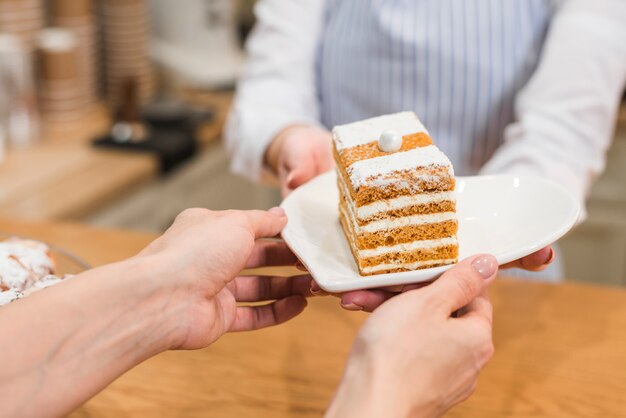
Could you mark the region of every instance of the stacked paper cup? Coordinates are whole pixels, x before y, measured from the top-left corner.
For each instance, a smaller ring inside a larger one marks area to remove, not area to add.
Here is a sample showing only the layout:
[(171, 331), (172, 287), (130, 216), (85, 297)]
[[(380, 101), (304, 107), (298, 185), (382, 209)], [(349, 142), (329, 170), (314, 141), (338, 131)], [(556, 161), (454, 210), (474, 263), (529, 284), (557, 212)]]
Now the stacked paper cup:
[(52, 0), (50, 9), (52, 25), (58, 27), (70, 30), (76, 35), (78, 43), (78, 59), (80, 84), (85, 93), (86, 99), (92, 105), (96, 103), (99, 95), (98, 58), (99, 51), (97, 43), (97, 29), (92, 7), (92, 0)]
[(32, 51), (19, 36), (10, 34), (0, 34), (0, 138), (0, 148), (3, 142), (5, 146), (20, 147), (28, 145), (36, 140), (39, 135), (39, 128), (32, 60)]
[(104, 72), (104, 84), (106, 96), (112, 105), (118, 105), (124, 86), (128, 84), (130, 79), (137, 87), (138, 97), (141, 102), (146, 102), (154, 95), (156, 86), (154, 70), (149, 55), (149, 47), (150, 23), (148, 6), (145, 0), (100, 0), (99, 8), (103, 46), (103, 54), (105, 61)]
[(45, 120), (53, 122), (63, 122), (77, 119), (84, 115), (89, 108), (91, 97), (83, 88), (83, 82), (81, 75), (80, 47), (76, 35), (70, 30), (58, 28), (48, 28), (40, 32), (38, 40), (39, 78), (39, 102), (42, 116)]
[(26, 45), (33, 47), (38, 33), (45, 25), (45, 16), (43, 4), (41, 0), (0, 0), (0, 32), (17, 35), (22, 38)]

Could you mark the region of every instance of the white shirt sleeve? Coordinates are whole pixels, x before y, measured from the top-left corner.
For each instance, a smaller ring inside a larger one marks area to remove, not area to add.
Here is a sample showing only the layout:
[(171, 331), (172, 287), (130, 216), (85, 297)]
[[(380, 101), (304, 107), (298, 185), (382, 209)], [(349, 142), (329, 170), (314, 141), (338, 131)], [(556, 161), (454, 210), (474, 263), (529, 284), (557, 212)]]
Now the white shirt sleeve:
[(263, 173), (263, 158), (267, 147), (276, 134), (289, 125), (301, 123), (318, 125), (320, 111), (315, 80), (315, 63), (318, 43), (323, 24), (325, 0), (262, 0), (255, 7), (257, 22), (246, 45), (247, 61), (225, 129), (226, 145), (232, 157), (232, 170), (257, 182)]
[(560, 7), (550, 27), (538, 68), (528, 83), (520, 93), (515, 104), (516, 121), (505, 130), (505, 142), (483, 168), (480, 173), (505, 173), (537, 175), (556, 181), (569, 190), (582, 204), (594, 178), (604, 169), (606, 151), (610, 144), (620, 100), (626, 80), (626, 0), (566, 0)]

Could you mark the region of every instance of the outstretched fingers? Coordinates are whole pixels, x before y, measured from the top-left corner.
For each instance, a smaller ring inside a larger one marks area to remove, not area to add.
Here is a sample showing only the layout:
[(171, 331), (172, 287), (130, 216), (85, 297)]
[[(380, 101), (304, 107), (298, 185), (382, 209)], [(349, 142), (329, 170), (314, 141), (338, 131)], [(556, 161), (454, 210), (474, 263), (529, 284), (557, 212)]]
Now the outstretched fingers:
[(383, 303), (397, 294), (397, 293), (387, 291), (378, 289), (374, 289), (372, 290), (358, 290), (344, 293), (340, 295), (341, 301), (341, 305), (344, 309), (354, 311), (362, 311), (371, 312)]
[(243, 276), (238, 277), (229, 285), (229, 289), (234, 294), (235, 298), (238, 302), (249, 302), (264, 301), (280, 299), (293, 295), (297, 295), (305, 297), (311, 296), (311, 287), (312, 277), (308, 275), (288, 277)]
[(297, 257), (292, 252), (283, 241), (262, 239), (255, 242), (255, 246), (246, 264), (245, 268), (254, 268), (268, 266), (294, 266), (298, 261)]
[(354, 311), (361, 311), (372, 312), (389, 299), (402, 293), (428, 286), (430, 282), (428, 283), (420, 283), (408, 285), (389, 287), (379, 289), (359, 290), (347, 292), (339, 295), (341, 299), (341, 305), (344, 309)]
[(548, 246), (529, 255), (501, 266), (501, 269), (516, 268), (520, 268), (526, 270), (535, 272), (543, 270), (553, 261), (556, 256), (555, 250)]
[(299, 314), (303, 311), (307, 304), (306, 297), (299, 295), (292, 295), (268, 304), (260, 306), (241, 306), (237, 307), (235, 318), (230, 328), (230, 332), (250, 331), (280, 324), (286, 322)]
[(287, 223), (287, 218), (284, 210), (279, 207), (275, 207), (267, 211), (255, 210), (245, 211), (241, 212), (246, 216), (250, 229), (254, 234), (256, 239), (274, 237), (280, 233)]

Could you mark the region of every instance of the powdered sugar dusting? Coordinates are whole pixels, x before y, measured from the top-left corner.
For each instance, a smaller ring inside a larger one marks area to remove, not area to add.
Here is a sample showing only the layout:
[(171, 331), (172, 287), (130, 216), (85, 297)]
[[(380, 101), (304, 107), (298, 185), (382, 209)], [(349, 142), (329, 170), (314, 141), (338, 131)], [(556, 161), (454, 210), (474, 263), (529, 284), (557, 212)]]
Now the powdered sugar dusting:
[(347, 172), (355, 189), (357, 189), (365, 184), (370, 183), (376, 186), (384, 187), (392, 183), (398, 185), (398, 178), (389, 178), (388, 174), (396, 172), (419, 168), (423, 168), (439, 166), (444, 166), (449, 168), (449, 175), (454, 175), (451, 162), (435, 145), (430, 145), (425, 147), (419, 147), (408, 151), (390, 154), (374, 158), (358, 161), (347, 168)]
[(24, 291), (24, 296), (28, 296), (36, 292), (54, 285), (66, 280), (72, 276), (67, 275), (63, 278), (53, 275), (48, 275), (35, 282), (32, 286)]
[(22, 293), (16, 290), (11, 289), (11, 290), (4, 291), (0, 292), (0, 306), (2, 306), (12, 302), (24, 296), (23, 295)]
[(426, 129), (413, 112), (408, 111), (389, 115), (385, 115), (348, 124), (337, 126), (333, 129), (333, 139), (335, 142), (337, 150), (345, 149), (375, 141), (378, 141), (382, 133), (386, 130), (392, 129), (402, 136), (418, 133), (428, 133)]
[[(25, 269), (38, 276), (42, 276), (51, 273), (54, 268), (54, 263), (49, 254), (49, 247), (43, 243), (37, 241), (14, 238), (0, 242), (0, 265), (5, 260), (10, 259), (17, 260)], [(0, 278), (4, 270), (0, 266)]]
[(0, 306), (8, 303), (60, 282), (64, 279), (53, 275), (55, 268), (55, 263), (46, 244), (36, 241), (17, 238), (12, 238), (0, 243), (0, 292)]

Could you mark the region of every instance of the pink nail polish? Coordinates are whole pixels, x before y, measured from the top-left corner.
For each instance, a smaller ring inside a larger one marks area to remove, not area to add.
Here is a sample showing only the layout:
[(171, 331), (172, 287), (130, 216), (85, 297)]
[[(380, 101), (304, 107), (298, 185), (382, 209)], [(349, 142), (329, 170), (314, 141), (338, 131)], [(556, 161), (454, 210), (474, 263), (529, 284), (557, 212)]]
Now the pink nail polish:
[(274, 207), (270, 209), (269, 208), (268, 212), (273, 214), (277, 216), (286, 216), (286, 214), (283, 208), (279, 207)]
[(328, 293), (323, 290), (319, 289), (315, 289), (311, 288), (310, 291), (312, 295), (317, 296), (326, 296), (330, 294)]
[(491, 255), (481, 255), (474, 259), (471, 264), (474, 269), (485, 279), (491, 278), (496, 272), (498, 268), (498, 264), (496, 259)]
[(342, 303), (341, 305), (344, 309), (352, 311), (361, 311), (364, 309), (363, 307), (353, 303), (345, 304)]
[(363, 307), (354, 303), (350, 302), (352, 303), (345, 303), (347, 304), (342, 303), (341, 306), (343, 308), (349, 311), (362, 311), (363, 309)]

